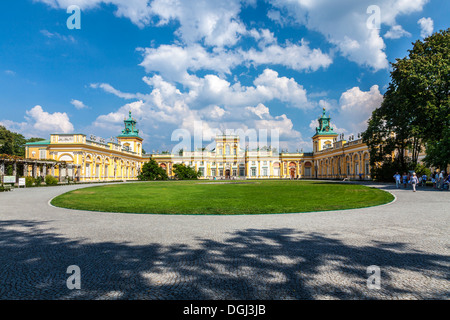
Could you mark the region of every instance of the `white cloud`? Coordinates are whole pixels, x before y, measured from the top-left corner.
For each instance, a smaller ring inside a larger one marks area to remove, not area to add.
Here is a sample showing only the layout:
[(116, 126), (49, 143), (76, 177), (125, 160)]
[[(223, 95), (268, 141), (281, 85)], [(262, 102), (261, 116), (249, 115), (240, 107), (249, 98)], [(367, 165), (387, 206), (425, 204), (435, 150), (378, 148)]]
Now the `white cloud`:
[[(342, 93), (338, 102), (333, 100), (329, 101), (323, 100), (319, 100), (319, 106), (326, 109), (326, 114), (331, 117), (332, 126), (334, 131), (338, 133), (351, 134), (357, 135), (367, 129), (368, 121), (375, 109), (380, 107), (383, 100), (383, 97), (379, 90), (378, 85), (373, 85), (369, 91), (363, 91), (358, 87), (354, 87)], [(309, 127), (311, 132), (315, 132), (315, 130), (319, 125), (317, 118), (310, 121)]]
[[(214, 75), (207, 75), (203, 78), (195, 78), (196, 83), (183, 92), (157, 74), (152, 77), (144, 77), (144, 81), (151, 87), (151, 92), (143, 97), (144, 99), (124, 105), (116, 111), (97, 117), (92, 126), (103, 128), (114, 135), (122, 124), (123, 118), (131, 110), (133, 115), (139, 122), (139, 127), (148, 130), (147, 134), (151, 137), (152, 144), (157, 143), (156, 139), (166, 143), (173, 130), (182, 128), (193, 131), (195, 121), (202, 121), (206, 137), (216, 134), (215, 130), (238, 129), (246, 130), (250, 128), (257, 129), (279, 129), (281, 137), (286, 145), (303, 143), (300, 132), (295, 130), (291, 120), (285, 114), (273, 115), (268, 107), (262, 102), (278, 99), (294, 104), (301, 100), (307, 104), (306, 91), (292, 79), (281, 77), (274, 70), (266, 69), (254, 82), (256, 86), (244, 87), (239, 83), (232, 84)], [(112, 93), (116, 93), (124, 97), (120, 91), (113, 89), (109, 86), (101, 86)], [(296, 106), (304, 108), (304, 104)]]
[(74, 128), (67, 114), (58, 112), (53, 113), (49, 113), (43, 110), (41, 106), (37, 105), (31, 109), (26, 111), (25, 122), (16, 122), (8, 120), (4, 120), (0, 121), (1, 124), (13, 131), (21, 133), (27, 136), (42, 136), (54, 133), (69, 133), (73, 132)]
[(197, 43), (190, 46), (168, 45), (162, 45), (157, 48), (148, 48), (142, 49), (144, 58), (140, 65), (144, 67), (147, 73), (157, 72), (170, 81), (182, 83), (188, 86), (192, 79), (190, 72), (195, 72), (201, 70), (214, 71), (221, 75), (231, 74), (234, 67), (241, 65), (252, 65), (256, 67), (262, 65), (281, 65), (297, 71), (315, 71), (321, 68), (326, 68), (333, 62), (329, 55), (324, 53), (319, 49), (311, 49), (306, 41), (301, 41), (301, 44), (291, 44), (289, 43), (284, 46), (273, 44), (274, 39), (270, 34), (263, 30), (253, 36), (259, 37), (261, 47), (257, 49), (252, 48), (246, 51), (241, 49), (232, 51), (221, 48), (216, 48), (209, 51)]
[(125, 93), (120, 91), (116, 89), (110, 85), (105, 83), (92, 83), (94, 84), (90, 84), (90, 87), (95, 89), (100, 88), (107, 92), (115, 95), (121, 98), (126, 99), (133, 99), (138, 98), (142, 95), (138, 93), (137, 94)]
[(85, 105), (82, 101), (74, 99), (72, 99), (70, 103), (77, 109), (79, 110), (83, 109), (87, 109), (89, 107)]
[(247, 33), (246, 26), (239, 20), (239, 15), (243, 1), (237, 0), (230, 0), (226, 1), (218, 0), (185, 0), (181, 1), (169, 0), (156, 0), (151, 3), (151, 13), (159, 18), (159, 24), (163, 25), (173, 20), (179, 21), (180, 26), (176, 33), (187, 44), (191, 44), (204, 41), (205, 45), (222, 47), (235, 45), (242, 35)]
[(390, 30), (385, 33), (384, 37), (390, 39), (398, 39), (402, 37), (410, 37), (411, 35), (412, 34), (408, 32), (403, 29), (402, 26), (398, 25), (394, 25), (396, 26), (392, 26)]
[(367, 127), (367, 121), (375, 109), (380, 107), (383, 100), (383, 97), (379, 90), (378, 85), (373, 85), (369, 91), (363, 91), (358, 87), (351, 88), (342, 94), (339, 101), (339, 113), (336, 119), (337, 123), (341, 125), (350, 133), (356, 134), (365, 131)]
[(421, 37), (424, 38), (428, 37), (428, 36), (432, 35), (434, 27), (434, 23), (432, 19), (423, 17), (417, 21), (420, 26), (421, 30)]
[(284, 47), (277, 44), (272, 44), (263, 48), (262, 50), (257, 50), (252, 48), (247, 51), (240, 51), (244, 62), (257, 66), (262, 65), (281, 65), (297, 71), (315, 71), (321, 68), (326, 68), (333, 62), (329, 55), (324, 53), (319, 49), (311, 49), (306, 41), (302, 40), (300, 45), (287, 43)]
[(129, 93), (124, 93), (108, 84), (91, 84), (91, 88), (98, 88), (124, 99), (141, 99), (145, 101), (153, 101), (156, 105), (163, 106), (163, 101), (170, 105), (181, 101), (186, 104), (195, 109), (201, 109), (211, 106), (220, 106), (225, 109), (235, 108), (278, 100), (286, 103), (288, 107), (292, 107), (302, 109), (309, 109), (311, 106), (307, 98), (307, 91), (292, 78), (280, 77), (278, 73), (270, 69), (265, 69), (254, 81), (254, 86), (242, 86), (239, 82), (231, 83), (215, 75), (208, 74), (201, 78), (195, 76), (191, 76), (187, 92), (182, 92), (174, 85), (164, 80), (162, 76), (158, 75), (151, 77), (144, 77), (143, 81), (149, 85), (152, 89), (151, 94)]
[(215, 49), (210, 52), (200, 45), (196, 44), (189, 46), (181, 46), (175, 45), (162, 45), (157, 48), (149, 48), (143, 49), (144, 58), (140, 65), (144, 67), (147, 73), (158, 72), (166, 79), (170, 81), (185, 83), (189, 81), (190, 77), (188, 71), (208, 70), (217, 72), (220, 74), (230, 74), (232, 68), (241, 63), (239, 56), (232, 52), (229, 52), (224, 49)]
[(68, 36), (62, 35), (56, 32), (50, 32), (47, 30), (41, 30), (40, 32), (46, 37), (52, 39), (59, 39), (64, 41), (69, 42), (75, 43), (76, 42), (75, 38), (71, 35)]
[(428, 0), (380, 0), (375, 3), (371, 0), (351, 1), (322, 1), (300, 0), (295, 1), (289, 0), (268, 0), (272, 5), (280, 10), (283, 17), (292, 17), (296, 23), (306, 26), (308, 29), (317, 31), (323, 34), (329, 42), (337, 46), (343, 56), (360, 65), (366, 65), (375, 70), (388, 68), (388, 61), (384, 51), (385, 47), (384, 40), (380, 37), (378, 29), (368, 29), (366, 23), (370, 15), (366, 13), (369, 6), (375, 4), (380, 8), (380, 23), (390, 26), (397, 25), (394, 19), (398, 16), (420, 11)]
[(307, 99), (307, 93), (305, 89), (300, 85), (292, 78), (288, 79), (287, 77), (279, 77), (277, 72), (270, 69), (265, 69), (264, 72), (255, 79), (254, 83), (258, 91), (266, 92), (270, 96), (274, 98), (298, 108), (306, 109), (310, 106)]
[(149, 4), (150, 0), (33, 0), (35, 1), (44, 3), (54, 8), (65, 9), (72, 5), (77, 5), (83, 10), (95, 9), (103, 5), (114, 5), (116, 8), (115, 15), (118, 17), (125, 17), (131, 20), (135, 24), (140, 27), (143, 27), (149, 24), (151, 19), (151, 10)]

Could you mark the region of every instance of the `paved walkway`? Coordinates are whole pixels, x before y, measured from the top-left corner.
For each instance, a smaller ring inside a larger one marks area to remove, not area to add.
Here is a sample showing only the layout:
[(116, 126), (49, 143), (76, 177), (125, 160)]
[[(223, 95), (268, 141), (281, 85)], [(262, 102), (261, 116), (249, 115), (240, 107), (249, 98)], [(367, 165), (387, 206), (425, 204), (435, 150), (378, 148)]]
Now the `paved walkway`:
[[(395, 202), (383, 206), (353, 210), (292, 214), (240, 216), (147, 215), (87, 212), (55, 208), (48, 205), (50, 199), (59, 194), (88, 185), (22, 189), (0, 194), (0, 299), (369, 299), (448, 299), (450, 290), (449, 267), (450, 192), (435, 191), (428, 188), (415, 192), (388, 186), (374, 185), (392, 192), (398, 198)], [(81, 290), (68, 290), (66, 268), (71, 265), (78, 265), (81, 270)], [(367, 289), (367, 266), (378, 265), (381, 271), (381, 289)]]

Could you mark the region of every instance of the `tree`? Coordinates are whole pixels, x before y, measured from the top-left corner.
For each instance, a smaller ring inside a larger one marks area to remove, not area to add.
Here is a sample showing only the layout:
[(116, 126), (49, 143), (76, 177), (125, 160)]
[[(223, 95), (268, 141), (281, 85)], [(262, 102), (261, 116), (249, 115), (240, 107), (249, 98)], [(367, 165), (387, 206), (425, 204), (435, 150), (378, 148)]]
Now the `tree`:
[(8, 130), (3, 126), (0, 125), (0, 154), (5, 154), (18, 156), (23, 157), (25, 156), (25, 143), (30, 142), (35, 142), (44, 140), (46, 139), (40, 138), (31, 138), (27, 139), (21, 134), (13, 132)]
[[(438, 164), (431, 160), (445, 158), (445, 152), (444, 148), (446, 136), (445, 130), (450, 126), (450, 104), (449, 100), (450, 88), (450, 28), (433, 34), (422, 41), (417, 39), (407, 57), (397, 60), (392, 64), (391, 81), (387, 90), (380, 108), (373, 111), (367, 130), (363, 134), (363, 139), (369, 148), (371, 157), (371, 165), (378, 168), (391, 167), (393, 162), (399, 170), (414, 169), (417, 164), (419, 154), (426, 147), (427, 153), (432, 153), (436, 155), (428, 158), (430, 166)], [(410, 151), (410, 156), (406, 156), (406, 151)], [(441, 147), (437, 147), (438, 143)]]
[(175, 177), (179, 180), (195, 180), (199, 178), (201, 174), (201, 173), (197, 171), (193, 168), (186, 166), (183, 164), (174, 164), (173, 167), (173, 171), (175, 175)]
[(12, 132), (8, 130), (3, 126), (0, 126), (0, 154), (6, 154), (20, 156), (24, 157), (25, 153), (24, 144), (27, 142), (23, 135)]
[(442, 170), (446, 170), (450, 162), (450, 128), (446, 128), (444, 131), (444, 137), (440, 140), (434, 143), (429, 143), (427, 146), (427, 154), (424, 161), (428, 166), (433, 166), (441, 169)]
[(150, 159), (148, 163), (147, 161), (142, 167), (140, 174), (138, 175), (138, 179), (144, 181), (164, 180), (168, 180), (168, 176), (165, 170), (159, 166), (157, 162), (153, 159)]

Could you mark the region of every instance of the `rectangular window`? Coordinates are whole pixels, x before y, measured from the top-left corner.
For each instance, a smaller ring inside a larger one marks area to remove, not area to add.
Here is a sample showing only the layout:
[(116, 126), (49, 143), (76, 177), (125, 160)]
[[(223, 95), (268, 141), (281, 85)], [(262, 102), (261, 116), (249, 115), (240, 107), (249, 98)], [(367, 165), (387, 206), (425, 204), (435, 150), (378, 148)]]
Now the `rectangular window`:
[(222, 176), (223, 176), (223, 169), (220, 169), (219, 171), (219, 175)]
[(263, 176), (267, 176), (268, 174), (268, 169), (267, 168), (263, 168)]
[(86, 177), (90, 177), (90, 164), (86, 164), (85, 175)]
[(211, 174), (212, 176), (216, 176), (216, 169), (211, 169)]
[(244, 168), (240, 168), (239, 173), (240, 171), (239, 175), (241, 176), (244, 176), (245, 174), (245, 169)]
[(256, 168), (251, 168), (251, 176), (256, 176)]
[(233, 171), (232, 175), (234, 176), (237, 176), (237, 170), (235, 169), (233, 169), (232, 173)]
[(43, 150), (39, 150), (39, 159), (46, 159), (46, 151), (45, 149)]

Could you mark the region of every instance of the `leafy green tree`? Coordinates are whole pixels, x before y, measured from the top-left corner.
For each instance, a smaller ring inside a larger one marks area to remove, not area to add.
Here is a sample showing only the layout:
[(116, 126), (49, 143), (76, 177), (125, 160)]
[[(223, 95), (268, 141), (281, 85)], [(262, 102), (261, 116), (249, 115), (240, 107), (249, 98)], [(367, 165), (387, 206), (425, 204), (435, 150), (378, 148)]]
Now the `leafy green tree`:
[[(363, 134), (363, 140), (368, 145), (370, 152), (371, 165), (380, 168), (390, 168), (393, 162), (398, 170), (414, 169), (418, 161), (418, 157), (425, 145), (427, 153), (434, 153), (433, 157), (428, 157), (429, 165), (437, 165), (438, 159), (446, 158), (445, 153), (448, 149), (443, 148), (447, 134), (444, 132), (450, 125), (450, 104), (449, 100), (450, 86), (450, 28), (433, 34), (422, 41), (417, 39), (407, 57), (397, 60), (392, 64), (391, 81), (387, 90), (380, 108), (373, 111), (367, 130)], [(406, 156), (406, 151), (411, 151), (410, 156)]]
[(446, 128), (444, 131), (444, 137), (440, 140), (436, 142), (432, 142), (427, 145), (427, 154), (424, 161), (428, 166), (433, 166), (445, 171), (450, 163), (450, 128)]
[(30, 142), (35, 142), (44, 140), (46, 139), (40, 138), (32, 138), (26, 139), (22, 134), (16, 133), (6, 129), (5, 127), (0, 125), (0, 154), (5, 154), (18, 156), (23, 157), (25, 156), (25, 143)]
[(173, 167), (173, 171), (177, 180), (195, 180), (199, 178), (201, 174), (201, 173), (190, 167), (183, 164), (174, 164)]
[(27, 142), (23, 135), (12, 132), (8, 130), (3, 126), (0, 125), (0, 154), (6, 154), (20, 156), (24, 156), (25, 152), (24, 145)]
[(151, 159), (143, 165), (140, 174), (138, 175), (138, 179), (144, 181), (163, 180), (167, 180), (168, 176), (165, 170), (159, 166), (157, 162), (153, 159)]

